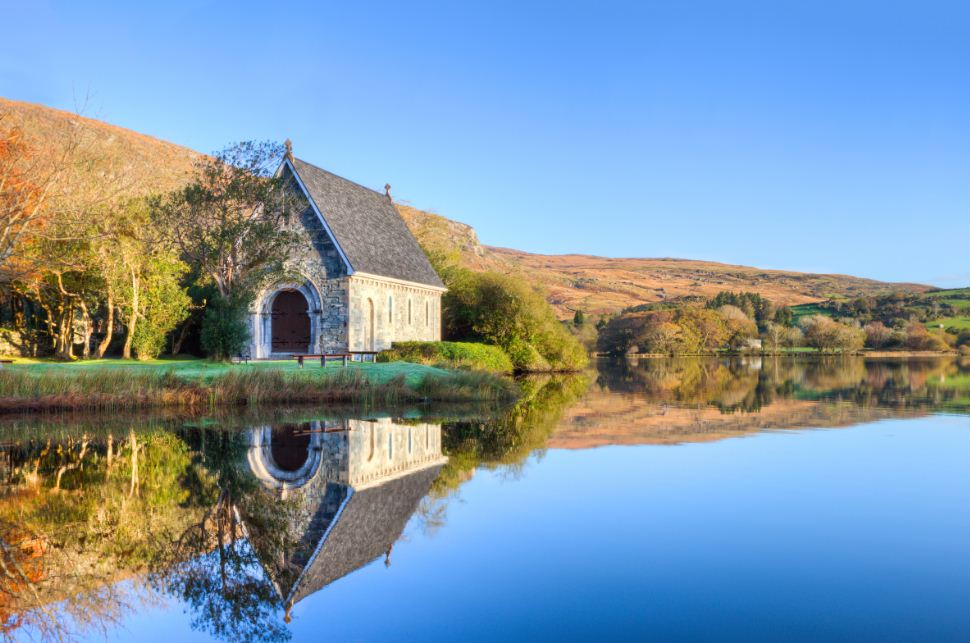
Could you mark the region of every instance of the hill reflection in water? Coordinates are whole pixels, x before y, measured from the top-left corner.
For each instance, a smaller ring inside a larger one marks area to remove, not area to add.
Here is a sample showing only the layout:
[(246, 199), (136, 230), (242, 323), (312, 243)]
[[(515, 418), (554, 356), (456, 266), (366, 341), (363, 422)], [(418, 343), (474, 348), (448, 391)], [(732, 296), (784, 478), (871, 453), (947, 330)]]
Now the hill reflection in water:
[(577, 404), (571, 405), (546, 445), (551, 448), (586, 448), (611, 444), (670, 444), (721, 439), (767, 429), (787, 429), (847, 426), (882, 418), (915, 416), (935, 412), (970, 413), (970, 362), (950, 358), (894, 359), (791, 357), (711, 359), (694, 358), (602, 361), (596, 381)]

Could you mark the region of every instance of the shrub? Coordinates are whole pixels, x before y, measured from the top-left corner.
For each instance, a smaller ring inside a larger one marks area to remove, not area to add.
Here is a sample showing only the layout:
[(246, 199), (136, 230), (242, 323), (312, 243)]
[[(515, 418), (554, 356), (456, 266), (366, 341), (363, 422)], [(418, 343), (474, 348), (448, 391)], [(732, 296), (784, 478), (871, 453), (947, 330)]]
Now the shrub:
[(866, 334), (866, 345), (872, 348), (884, 348), (893, 340), (893, 333), (891, 329), (886, 326), (880, 321), (874, 321), (865, 325), (863, 330)]
[(224, 299), (217, 296), (209, 300), (206, 306), (200, 337), (202, 347), (211, 359), (218, 360), (226, 360), (242, 351), (249, 342), (249, 330), (246, 322), (247, 306), (245, 301), (240, 299)]
[(949, 347), (944, 338), (939, 335), (931, 333), (921, 324), (914, 322), (907, 326), (906, 331), (906, 347), (912, 350), (925, 351), (947, 351)]
[(806, 343), (820, 352), (856, 352), (864, 346), (866, 335), (864, 331), (860, 328), (838, 322), (831, 318), (824, 315), (813, 315), (803, 318), (800, 322), (804, 331)]
[(541, 293), (520, 279), (493, 272), (476, 272), (455, 268), (444, 273), (449, 290), (442, 299), (446, 336), (451, 339), (476, 340), (502, 347), (510, 358), (517, 371), (569, 371), (582, 369), (588, 362), (586, 351), (575, 337), (565, 328)]
[(392, 348), (381, 352), (377, 359), (381, 362), (402, 361), (448, 367), (504, 373), (511, 373), (514, 367), (511, 359), (500, 347), (481, 343), (461, 342), (428, 342), (396, 342)]
[(143, 283), (144, 289), (142, 297), (143, 311), (135, 329), (132, 344), (136, 355), (140, 360), (154, 359), (163, 351), (168, 334), (187, 316), (191, 301), (185, 289), (179, 285), (179, 280), (184, 272), (181, 262), (155, 258), (152, 263), (153, 271), (148, 273)]

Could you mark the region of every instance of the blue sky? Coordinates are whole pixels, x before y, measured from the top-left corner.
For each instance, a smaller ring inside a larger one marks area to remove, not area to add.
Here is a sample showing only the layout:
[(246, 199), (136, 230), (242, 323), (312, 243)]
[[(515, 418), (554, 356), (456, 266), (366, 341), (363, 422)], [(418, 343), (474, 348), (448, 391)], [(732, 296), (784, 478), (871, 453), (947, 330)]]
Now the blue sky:
[(484, 243), (546, 253), (578, 252), (611, 256), (672, 256), (955, 286), (970, 283), (970, 2), (687, 1), (614, 3), (466, 2), (90, 3), (0, 0), (7, 26), (0, 44), (0, 95), (66, 109), (85, 103), (85, 114), (206, 152), (238, 139), (292, 139), (296, 155), (376, 189), (390, 181), (396, 198), (473, 225)]

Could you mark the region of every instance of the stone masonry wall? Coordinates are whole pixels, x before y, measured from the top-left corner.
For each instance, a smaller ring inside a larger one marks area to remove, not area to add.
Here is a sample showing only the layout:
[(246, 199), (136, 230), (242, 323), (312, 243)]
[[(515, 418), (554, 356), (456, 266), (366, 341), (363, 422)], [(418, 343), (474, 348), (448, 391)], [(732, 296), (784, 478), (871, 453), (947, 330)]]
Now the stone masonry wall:
[[(349, 334), (350, 350), (383, 350), (391, 347), (392, 342), (407, 341), (436, 341), (441, 339), (441, 291), (367, 277), (351, 276), (349, 280), (349, 299), (350, 307)], [(374, 324), (374, 335), (372, 347), (368, 339), (370, 304), (373, 304)]]
[(349, 289), (346, 267), (336, 247), (314, 211), (304, 199), (305, 208), (291, 225), (293, 230), (305, 235), (307, 242), (295, 249), (285, 266), (288, 274), (276, 282), (268, 285), (255, 300), (250, 321), (251, 344), (250, 355), (254, 357), (267, 357), (267, 336), (271, 334), (270, 318), (271, 314), (270, 303), (274, 295), (282, 288), (298, 288), (308, 297), (311, 320), (311, 352), (339, 352), (347, 349), (347, 341)]

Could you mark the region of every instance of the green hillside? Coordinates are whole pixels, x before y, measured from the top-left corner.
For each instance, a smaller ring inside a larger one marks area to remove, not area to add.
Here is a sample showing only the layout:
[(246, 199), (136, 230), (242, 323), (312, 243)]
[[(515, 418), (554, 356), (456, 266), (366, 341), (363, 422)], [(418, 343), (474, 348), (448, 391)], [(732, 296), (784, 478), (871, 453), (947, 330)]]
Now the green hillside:
[(934, 329), (942, 327), (953, 334), (970, 329), (970, 288), (932, 290), (924, 293), (910, 292), (881, 296), (852, 299), (832, 299), (818, 303), (805, 304), (792, 307), (795, 322), (808, 315), (822, 314), (836, 318), (854, 318), (864, 322), (878, 320), (888, 323), (898, 319), (915, 319)]

